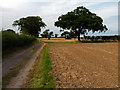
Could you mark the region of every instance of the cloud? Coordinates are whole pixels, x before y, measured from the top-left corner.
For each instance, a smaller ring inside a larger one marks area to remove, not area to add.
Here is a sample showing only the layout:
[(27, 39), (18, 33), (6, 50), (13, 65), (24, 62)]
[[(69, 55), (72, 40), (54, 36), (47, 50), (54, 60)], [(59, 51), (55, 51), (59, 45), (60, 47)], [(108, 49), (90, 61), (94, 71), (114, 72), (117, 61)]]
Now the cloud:
[(112, 3), (103, 3), (98, 6), (98, 8), (94, 8), (92, 11), (96, 13), (98, 14), (96, 15), (99, 15), (103, 17), (104, 18), (109, 18), (109, 17), (118, 15), (118, 3), (113, 2), (115, 3), (110, 2)]
[[(35, 1), (31, 0), (3, 0), (3, 1), (0, 5), (4, 11), (2, 11), (4, 17), (1, 19), (5, 19), (3, 21), (3, 26), (5, 29), (9, 28), (13, 28), (12, 25), (13, 21), (22, 17), (31, 16), (38, 16), (42, 17), (43, 20), (47, 25), (46, 29), (47, 28), (48, 28), (56, 33), (59, 33), (59, 28), (55, 27), (54, 24), (54, 23), (60, 15), (65, 14), (70, 11), (74, 10), (77, 6), (84, 6), (90, 9), (90, 11), (94, 12), (95, 13), (103, 18), (104, 22), (109, 28), (110, 30), (117, 29), (116, 27), (117, 23), (116, 22), (118, 21), (111, 22), (115, 19), (111, 19), (112, 16), (117, 16), (118, 13), (117, 12), (118, 8), (117, 5), (118, 0), (103, 0), (99, 1), (91, 0), (92, 1), (88, 0), (55, 0), (33, 0)], [(2, 3), (2, 7), (1, 5)]]

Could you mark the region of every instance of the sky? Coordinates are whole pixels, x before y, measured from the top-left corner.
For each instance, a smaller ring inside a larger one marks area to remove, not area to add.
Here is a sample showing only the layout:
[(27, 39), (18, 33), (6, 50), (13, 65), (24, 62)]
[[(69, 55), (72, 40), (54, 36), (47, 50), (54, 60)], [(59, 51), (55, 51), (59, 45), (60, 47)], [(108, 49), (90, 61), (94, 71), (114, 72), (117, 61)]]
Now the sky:
[(87, 8), (92, 12), (95, 13), (102, 18), (104, 22), (102, 23), (105, 24), (109, 30), (104, 33), (96, 33), (92, 34), (90, 31), (89, 35), (117, 35), (118, 33), (118, 1), (120, 0), (99, 0), (101, 1), (93, 0), (0, 0), (0, 29), (1, 31), (3, 27), (4, 30), (8, 29), (12, 29), (18, 32), (17, 27), (13, 27), (12, 25), (14, 21), (24, 17), (31, 16), (39, 16), (42, 18), (43, 22), (45, 22), (47, 26), (44, 28), (42, 28), (41, 34), (45, 29), (49, 29), (55, 33), (60, 34), (60, 28), (58, 28), (54, 26), (54, 22), (58, 20), (58, 17), (62, 15), (62, 14), (66, 14), (68, 12), (73, 10), (79, 6), (83, 6)]

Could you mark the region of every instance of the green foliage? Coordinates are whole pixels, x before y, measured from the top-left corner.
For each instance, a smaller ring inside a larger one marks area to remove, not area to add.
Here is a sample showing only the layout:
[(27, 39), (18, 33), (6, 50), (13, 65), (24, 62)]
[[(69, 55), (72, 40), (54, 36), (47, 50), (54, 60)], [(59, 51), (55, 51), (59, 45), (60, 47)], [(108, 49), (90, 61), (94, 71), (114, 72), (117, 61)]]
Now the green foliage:
[(58, 34), (55, 34), (55, 38), (59, 37), (58, 36)]
[(44, 38), (48, 38), (49, 33), (48, 35), (48, 33), (49, 29), (47, 29), (43, 32), (44, 33), (40, 35)]
[(11, 32), (15, 33), (16, 32), (11, 29), (10, 29), (5, 30)]
[(71, 38), (76, 38), (78, 36), (74, 33), (76, 32), (70, 31), (71, 32), (65, 31), (61, 34), (61, 36), (65, 36), (66, 38), (67, 33), (70, 37)]
[(64, 31), (61, 35), (61, 36), (65, 36), (66, 34), (70, 34), (70, 32), (66, 31)]
[(45, 27), (46, 26), (44, 22), (41, 20), (43, 19), (38, 16), (30, 16), (25, 18), (21, 18), (18, 20), (14, 21), (13, 26), (20, 26), (18, 28), (23, 34), (27, 34), (33, 36), (38, 37), (40, 30), (41, 32), (41, 27)]
[(44, 34), (41, 34), (42, 38), (46, 38), (50, 39), (53, 34), (52, 30), (50, 33), (49, 31), (51, 30), (47, 29), (42, 33)]
[(76, 38), (77, 36), (75, 32), (74, 31), (70, 31), (70, 37), (72, 38)]
[(32, 36), (22, 34), (20, 35), (14, 33), (9, 31), (2, 31), (2, 49), (5, 50), (19, 47), (22, 47), (26, 45), (31, 44), (34, 40), (35, 42), (36, 38)]
[(67, 13), (67, 14), (59, 16), (58, 21), (55, 22), (55, 26), (59, 27), (63, 29), (67, 29), (72, 31), (75, 32), (76, 35), (78, 36), (78, 40), (80, 40), (80, 34), (86, 34), (90, 31), (92, 31), (94, 33), (96, 31), (102, 32), (103, 31), (105, 32), (107, 30), (106, 25), (101, 24), (103, 23), (103, 22), (102, 18), (98, 16), (94, 13), (90, 12), (89, 9), (86, 8), (82, 6), (81, 7), (77, 7), (76, 9), (72, 11)]
[(32, 78), (29, 80), (29, 83), (27, 83), (27, 87), (30, 88), (54, 88), (55, 83), (56, 84), (54, 80), (53, 81), (53, 76), (51, 72), (52, 70), (51, 65), (52, 65), (49, 54), (49, 48), (47, 45), (42, 53), (41, 57), (38, 59), (37, 63), (33, 69), (30, 75), (31, 75)]

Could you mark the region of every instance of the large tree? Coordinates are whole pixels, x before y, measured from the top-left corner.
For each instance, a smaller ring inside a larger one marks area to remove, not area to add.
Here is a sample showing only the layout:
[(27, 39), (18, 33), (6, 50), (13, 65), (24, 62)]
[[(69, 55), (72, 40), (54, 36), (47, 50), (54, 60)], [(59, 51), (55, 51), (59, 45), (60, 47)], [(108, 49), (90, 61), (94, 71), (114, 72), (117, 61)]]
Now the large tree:
[(59, 27), (63, 29), (67, 29), (72, 31), (77, 35), (79, 42), (80, 40), (80, 34), (86, 34), (90, 31), (92, 31), (94, 33), (96, 31), (103, 32), (101, 31), (106, 31), (107, 29), (106, 25), (103, 25), (103, 21), (101, 17), (97, 16), (96, 14), (89, 11), (90, 10), (82, 6), (81, 6), (79, 7), (78, 7), (74, 10), (72, 11), (67, 13), (67, 14), (59, 16), (58, 21), (55, 22), (55, 26)]
[(21, 18), (18, 20), (14, 21), (13, 26), (18, 26), (18, 28), (21, 32), (22, 33), (28, 34), (33, 36), (38, 37), (39, 33), (41, 30), (41, 28), (46, 26), (44, 22), (41, 20), (43, 19), (38, 16), (29, 16), (25, 18)]

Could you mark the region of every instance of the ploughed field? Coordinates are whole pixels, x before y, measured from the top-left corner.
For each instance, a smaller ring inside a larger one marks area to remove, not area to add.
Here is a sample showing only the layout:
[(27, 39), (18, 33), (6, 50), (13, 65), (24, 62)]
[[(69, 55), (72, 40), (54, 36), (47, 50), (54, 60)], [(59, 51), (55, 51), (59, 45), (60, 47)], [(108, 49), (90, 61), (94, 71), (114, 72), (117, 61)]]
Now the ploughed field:
[(55, 76), (54, 80), (55, 79), (57, 83), (56, 88), (113, 88), (118, 87), (118, 43), (51, 43), (49, 44), (50, 48), (50, 55), (53, 65), (53, 72)]

